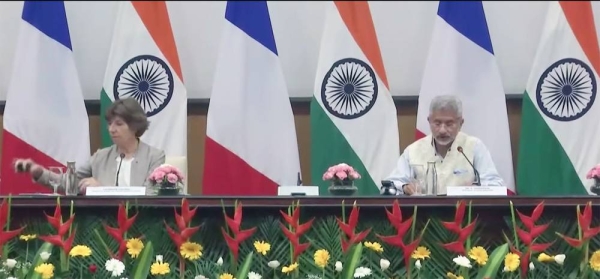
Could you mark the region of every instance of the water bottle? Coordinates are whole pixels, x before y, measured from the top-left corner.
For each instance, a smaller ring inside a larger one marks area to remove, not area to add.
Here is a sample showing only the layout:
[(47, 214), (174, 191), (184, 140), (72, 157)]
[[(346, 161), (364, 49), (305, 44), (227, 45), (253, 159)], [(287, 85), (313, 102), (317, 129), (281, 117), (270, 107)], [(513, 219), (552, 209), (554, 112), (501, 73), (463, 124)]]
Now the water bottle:
[(67, 162), (67, 168), (65, 174), (65, 192), (66, 196), (76, 196), (79, 192), (75, 162)]
[(436, 166), (436, 162), (434, 161), (430, 161), (427, 163), (426, 178), (426, 182), (425, 180), (426, 188), (426, 195), (431, 195), (436, 196), (438, 191), (437, 192), (438, 186), (437, 175)]

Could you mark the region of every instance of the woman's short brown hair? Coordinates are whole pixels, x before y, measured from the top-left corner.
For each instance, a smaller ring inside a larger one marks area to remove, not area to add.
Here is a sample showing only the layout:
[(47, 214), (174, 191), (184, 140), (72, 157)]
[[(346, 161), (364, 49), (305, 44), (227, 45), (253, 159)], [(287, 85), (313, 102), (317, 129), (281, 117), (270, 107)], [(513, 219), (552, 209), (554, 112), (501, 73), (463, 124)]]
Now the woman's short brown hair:
[(138, 138), (142, 136), (149, 126), (149, 122), (146, 115), (144, 109), (140, 105), (138, 101), (132, 98), (128, 98), (124, 99), (120, 99), (113, 102), (110, 107), (106, 110), (105, 118), (107, 122), (111, 122), (115, 117), (121, 117), (124, 121), (135, 134)]

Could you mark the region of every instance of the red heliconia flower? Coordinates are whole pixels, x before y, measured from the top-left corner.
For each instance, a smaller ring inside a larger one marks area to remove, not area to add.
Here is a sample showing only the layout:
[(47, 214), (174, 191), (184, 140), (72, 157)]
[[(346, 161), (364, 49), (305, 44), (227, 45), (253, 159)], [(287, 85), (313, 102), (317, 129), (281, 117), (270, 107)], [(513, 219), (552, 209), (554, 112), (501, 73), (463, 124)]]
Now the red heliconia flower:
[(89, 267), (89, 272), (91, 273), (95, 273), (97, 270), (97, 266), (93, 264), (92, 263)]
[(190, 210), (188, 201), (184, 198), (182, 201), (181, 211), (181, 215), (177, 213), (177, 211), (175, 208), (175, 218), (179, 233), (176, 232), (164, 221), (167, 231), (170, 237), (178, 249), (179, 249), (184, 242), (188, 241), (190, 237), (200, 229), (200, 226), (190, 227), (189, 226), (194, 215), (195, 215), (197, 208)]
[(517, 210), (517, 213), (526, 230), (521, 230), (515, 223), (515, 227), (518, 237), (527, 247), (524, 252), (519, 250), (510, 243), (510, 250), (515, 254), (519, 255), (520, 261), (521, 274), (522, 278), (527, 277), (527, 271), (531, 254), (547, 250), (554, 242), (548, 243), (534, 243), (534, 239), (539, 236), (548, 228), (549, 224), (536, 226), (535, 223), (542, 215), (544, 207), (544, 204), (542, 200), (534, 209), (531, 216), (524, 215)]
[(407, 231), (411, 228), (413, 220), (413, 216), (403, 221), (402, 214), (399, 204), (396, 199), (393, 204), (392, 213), (391, 213), (386, 209), (388, 219), (392, 225), (397, 231), (397, 235), (387, 236), (382, 236), (377, 234), (376, 236), (385, 242), (396, 247), (400, 248), (403, 252), (405, 264), (408, 273), (410, 273), (410, 257), (412, 253), (417, 247), (420, 243), (421, 237), (419, 237), (412, 242), (408, 244), (404, 244), (404, 237)]
[(9, 220), (8, 219), (8, 215), (9, 205), (6, 201), (6, 199), (3, 199), (2, 203), (0, 205), (0, 254), (3, 249), (4, 244), (13, 238), (21, 233), (21, 231), (26, 227), (24, 226), (15, 230), (10, 231), (3, 231), (2, 228), (4, 228)]
[(75, 228), (71, 233), (66, 240), (64, 237), (68, 232), (71, 225), (74, 220), (75, 214), (72, 215), (66, 222), (62, 223), (62, 217), (60, 205), (58, 202), (53, 216), (48, 216), (45, 212), (44, 214), (51, 226), (57, 230), (57, 235), (39, 236), (40, 239), (53, 245), (61, 248), (67, 257), (72, 247), (76, 231)]
[(466, 255), (465, 248), (465, 243), (468, 237), (472, 234), (474, 229), (476, 225), (477, 218), (471, 222), (471, 223), (464, 227), (462, 225), (466, 207), (466, 202), (462, 200), (458, 202), (456, 211), (454, 221), (450, 222), (442, 222), (442, 224), (446, 229), (455, 234), (458, 235), (458, 239), (456, 241), (444, 244), (442, 244), (442, 247), (451, 252), (456, 253), (460, 255)]
[(355, 229), (358, 223), (359, 209), (356, 205), (356, 203), (354, 203), (349, 219), (347, 224), (345, 223), (337, 217), (336, 217), (338, 225), (340, 226), (340, 228), (344, 233), (347, 236), (348, 240), (341, 236), (341, 243), (343, 254), (354, 244), (361, 243), (371, 230), (371, 228), (365, 230), (355, 235)]
[(236, 206), (234, 214), (234, 218), (232, 219), (225, 215), (227, 226), (231, 229), (234, 236), (233, 238), (224, 230), (226, 229), (221, 228), (222, 232), (227, 244), (233, 255), (235, 261), (237, 262), (239, 250), (239, 244), (253, 235), (256, 231), (256, 227), (251, 228), (246, 230), (241, 230), (240, 228), (242, 220), (242, 204), (241, 202)]
[(114, 255), (111, 251), (108, 251), (112, 258), (115, 258), (121, 260), (127, 248), (126, 246), (127, 242), (124, 237), (129, 228), (131, 227), (137, 217), (137, 213), (130, 218), (128, 218), (124, 205), (121, 203), (118, 209), (118, 217), (117, 215), (118, 227), (114, 228), (104, 224), (103, 225), (107, 233), (114, 239), (119, 243), (119, 247), (118, 254)]
[(557, 234), (561, 237), (570, 245), (576, 248), (582, 246), (582, 244), (594, 237), (600, 233), (600, 226), (593, 228), (591, 226), (591, 222), (593, 218), (592, 210), (592, 206), (591, 202), (588, 202), (585, 207), (582, 214), (578, 205), (577, 210), (578, 224), (581, 230), (581, 239), (577, 239), (565, 236), (561, 234)]
[(299, 224), (300, 212), (300, 206), (298, 205), (294, 210), (291, 216), (287, 214), (282, 211), (280, 211), (283, 217), (287, 224), (291, 226), (292, 230), (289, 230), (284, 224), (280, 222), (280, 226), (285, 236), (288, 238), (292, 245), (293, 249), (293, 261), (296, 261), (299, 255), (303, 252), (309, 247), (310, 243), (300, 243), (300, 236), (307, 232), (311, 227), (314, 220), (314, 217), (307, 222), (303, 224)]

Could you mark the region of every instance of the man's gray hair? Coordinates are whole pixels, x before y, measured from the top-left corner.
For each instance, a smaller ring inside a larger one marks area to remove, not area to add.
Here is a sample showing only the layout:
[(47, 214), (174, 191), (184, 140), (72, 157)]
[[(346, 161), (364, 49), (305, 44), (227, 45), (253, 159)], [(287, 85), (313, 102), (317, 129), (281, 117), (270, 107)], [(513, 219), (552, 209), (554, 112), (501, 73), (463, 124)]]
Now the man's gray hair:
[(457, 96), (453, 95), (440, 95), (433, 98), (430, 104), (430, 114), (436, 111), (444, 110), (448, 111), (452, 111), (456, 113), (460, 117), (462, 117), (462, 102)]

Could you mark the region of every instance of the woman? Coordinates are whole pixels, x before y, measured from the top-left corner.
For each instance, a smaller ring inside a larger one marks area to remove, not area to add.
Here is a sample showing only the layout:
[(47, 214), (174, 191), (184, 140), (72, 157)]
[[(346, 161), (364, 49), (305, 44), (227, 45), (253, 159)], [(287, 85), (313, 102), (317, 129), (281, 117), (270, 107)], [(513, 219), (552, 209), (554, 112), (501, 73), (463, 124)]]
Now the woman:
[[(140, 138), (148, 128), (149, 123), (143, 109), (134, 98), (116, 100), (108, 109), (105, 116), (113, 145), (99, 150), (86, 162), (78, 166), (77, 173), (80, 192), (85, 192), (86, 187), (103, 186), (146, 186), (149, 194), (150, 183), (147, 179), (153, 170), (165, 162), (165, 152), (140, 141)], [(15, 161), (16, 170), (22, 169), (30, 173), (35, 182), (49, 186), (49, 176), (53, 174), (42, 166), (29, 159)], [(118, 179), (116, 174), (120, 162), (121, 164)]]

